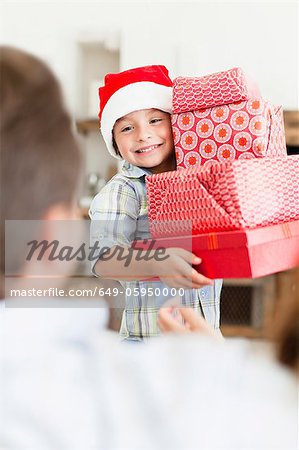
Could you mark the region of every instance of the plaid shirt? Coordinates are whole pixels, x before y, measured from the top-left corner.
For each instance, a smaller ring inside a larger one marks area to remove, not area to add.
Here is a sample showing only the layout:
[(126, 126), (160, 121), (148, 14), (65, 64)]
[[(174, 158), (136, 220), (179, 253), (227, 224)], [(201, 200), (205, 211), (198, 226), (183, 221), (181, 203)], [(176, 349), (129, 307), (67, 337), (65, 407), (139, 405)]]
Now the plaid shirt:
[[(147, 170), (134, 166), (125, 161), (119, 174), (115, 175), (96, 196), (93, 200), (89, 213), (91, 220), (91, 246), (98, 240), (102, 251), (97, 252), (99, 257), (104, 253), (104, 247), (109, 248), (115, 245), (128, 246), (136, 239), (145, 239), (150, 238), (148, 218), (148, 211), (145, 182), (145, 176), (151, 174)], [(137, 340), (148, 337), (158, 336), (160, 332), (157, 323), (157, 313), (160, 307), (170, 298), (174, 296), (173, 291), (163, 283), (159, 281), (134, 281), (130, 282), (121, 282), (125, 296), (125, 308), (120, 332), (123, 338)], [(215, 329), (219, 329), (220, 309), (220, 294), (223, 280), (215, 280), (213, 286), (206, 286), (200, 289), (185, 290), (181, 298), (182, 304), (190, 306), (202, 314)], [(153, 291), (158, 295), (152, 296)]]

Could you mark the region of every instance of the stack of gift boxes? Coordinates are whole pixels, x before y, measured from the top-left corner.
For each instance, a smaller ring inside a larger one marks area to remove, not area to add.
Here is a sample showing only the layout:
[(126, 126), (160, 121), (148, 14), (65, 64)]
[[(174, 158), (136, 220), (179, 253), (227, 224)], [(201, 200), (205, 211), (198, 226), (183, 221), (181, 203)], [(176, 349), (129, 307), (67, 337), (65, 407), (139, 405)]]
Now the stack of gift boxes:
[[(200, 272), (212, 278), (236, 278), (264, 276), (299, 265), (299, 156), (287, 156), (284, 130), (282, 109), (262, 99), (256, 86), (246, 77), (240, 68), (235, 69), (199, 78), (181, 77), (174, 80), (172, 125), (178, 170), (146, 177), (151, 236), (156, 239), (150, 247), (179, 247), (186, 248), (201, 257), (202, 263), (199, 267)], [(137, 248), (147, 248), (149, 243), (138, 243)]]
[(265, 157), (286, 156), (286, 152), (282, 108), (273, 105), (260, 97), (258, 88), (246, 78), (241, 69), (237, 68), (200, 78), (186, 78), (180, 77), (174, 80), (172, 123), (177, 162), (178, 168), (186, 168), (214, 164), (218, 162), (232, 161), (236, 159), (249, 159), (259, 157)]

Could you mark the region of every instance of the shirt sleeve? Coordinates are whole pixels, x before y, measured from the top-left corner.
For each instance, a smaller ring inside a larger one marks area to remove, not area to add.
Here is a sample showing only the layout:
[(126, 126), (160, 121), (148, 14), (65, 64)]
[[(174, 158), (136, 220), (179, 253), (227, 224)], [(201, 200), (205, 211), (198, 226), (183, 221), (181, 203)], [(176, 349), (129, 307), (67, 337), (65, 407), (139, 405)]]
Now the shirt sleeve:
[(95, 275), (94, 266), (99, 258), (112, 247), (116, 245), (125, 246), (130, 246), (136, 235), (137, 223), (140, 208), (138, 198), (134, 188), (129, 181), (116, 180), (108, 183), (94, 199), (91, 205), (89, 213), (91, 219), (90, 234), (90, 244), (92, 248), (98, 248), (93, 254), (92, 271)]

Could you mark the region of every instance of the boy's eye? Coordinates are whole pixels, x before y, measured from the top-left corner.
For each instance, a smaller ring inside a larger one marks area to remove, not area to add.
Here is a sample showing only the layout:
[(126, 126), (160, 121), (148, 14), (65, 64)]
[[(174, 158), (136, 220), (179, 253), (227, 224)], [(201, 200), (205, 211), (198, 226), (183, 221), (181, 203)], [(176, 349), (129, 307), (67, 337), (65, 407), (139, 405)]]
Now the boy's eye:
[(150, 123), (155, 123), (163, 121), (162, 120), (162, 118), (154, 118), (150, 120)]
[(132, 128), (132, 126), (128, 126), (124, 127), (122, 130), (121, 128), (121, 132), (123, 132), (130, 131)]

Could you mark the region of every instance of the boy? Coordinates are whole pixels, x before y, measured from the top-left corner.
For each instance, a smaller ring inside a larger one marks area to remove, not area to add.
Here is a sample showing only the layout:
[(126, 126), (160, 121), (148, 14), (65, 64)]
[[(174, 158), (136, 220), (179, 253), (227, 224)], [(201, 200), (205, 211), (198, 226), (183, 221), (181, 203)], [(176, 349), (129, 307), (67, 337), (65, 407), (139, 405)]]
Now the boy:
[[(165, 262), (158, 261), (154, 258), (149, 261), (138, 261), (135, 253), (129, 264), (125, 264), (126, 259), (124, 254), (135, 239), (145, 239), (149, 237), (149, 230), (145, 179), (145, 175), (160, 173), (176, 169), (174, 146), (170, 118), (172, 94), (172, 82), (165, 67), (154, 65), (129, 70), (115, 74), (108, 74), (105, 78), (105, 85), (99, 89), (101, 131), (109, 152), (118, 159), (124, 160), (120, 174), (114, 176), (94, 199), (90, 209), (92, 242), (99, 240), (102, 248), (93, 267), (94, 275), (122, 280), (122, 288), (118, 291), (126, 294), (126, 304), (121, 327), (121, 334), (124, 339), (136, 340), (159, 335), (160, 331), (157, 325), (157, 312), (166, 300), (175, 295), (173, 288), (178, 288), (182, 303), (192, 307), (203, 315), (215, 329), (219, 329), (219, 300), (222, 282), (218, 280), (212, 281), (197, 272), (191, 265), (200, 264), (201, 260), (191, 253), (180, 249), (167, 249)], [(157, 282), (143, 280), (158, 276), (161, 281)]]

